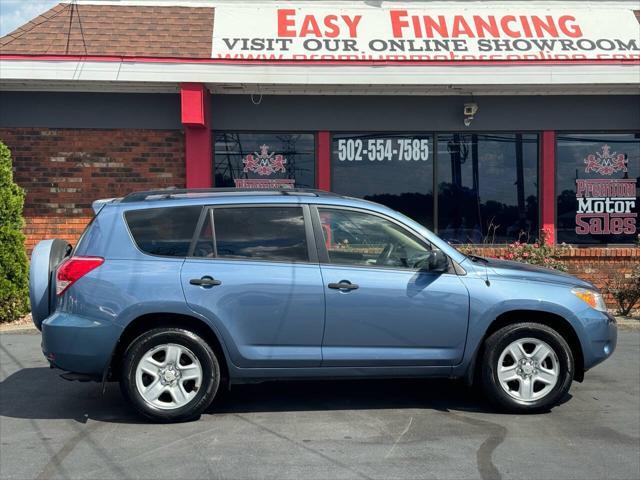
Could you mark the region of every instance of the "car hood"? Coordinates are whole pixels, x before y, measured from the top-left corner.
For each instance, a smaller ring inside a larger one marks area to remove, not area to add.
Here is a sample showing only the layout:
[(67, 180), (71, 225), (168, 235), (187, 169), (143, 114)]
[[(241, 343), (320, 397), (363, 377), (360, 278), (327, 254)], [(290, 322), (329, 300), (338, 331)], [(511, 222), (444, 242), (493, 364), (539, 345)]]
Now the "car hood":
[(596, 289), (593, 284), (578, 278), (572, 275), (552, 269), (513, 261), (493, 259), (487, 258), (486, 267), (491, 270), (497, 275), (501, 277), (540, 282), (560, 284), (575, 287), (579, 287), (591, 289)]

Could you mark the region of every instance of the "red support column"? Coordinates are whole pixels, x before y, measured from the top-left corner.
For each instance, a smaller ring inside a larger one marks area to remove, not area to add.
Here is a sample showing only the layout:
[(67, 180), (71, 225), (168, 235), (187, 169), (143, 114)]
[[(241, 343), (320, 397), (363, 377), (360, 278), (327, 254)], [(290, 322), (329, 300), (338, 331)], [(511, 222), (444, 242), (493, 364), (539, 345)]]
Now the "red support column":
[(181, 85), (181, 118), (185, 135), (186, 188), (205, 188), (213, 186), (212, 168), (213, 164), (212, 147), (212, 135), (210, 121), (210, 93), (204, 84), (185, 83)]
[(540, 206), (541, 229), (545, 230), (548, 234), (547, 241), (550, 244), (555, 244), (556, 238), (555, 218), (556, 214), (555, 177), (555, 169), (556, 135), (555, 131), (544, 131), (541, 136), (540, 143), (540, 193), (541, 197), (539, 202)]
[(330, 132), (326, 131), (318, 131), (316, 139), (316, 184), (318, 189), (328, 191), (331, 189), (331, 143)]

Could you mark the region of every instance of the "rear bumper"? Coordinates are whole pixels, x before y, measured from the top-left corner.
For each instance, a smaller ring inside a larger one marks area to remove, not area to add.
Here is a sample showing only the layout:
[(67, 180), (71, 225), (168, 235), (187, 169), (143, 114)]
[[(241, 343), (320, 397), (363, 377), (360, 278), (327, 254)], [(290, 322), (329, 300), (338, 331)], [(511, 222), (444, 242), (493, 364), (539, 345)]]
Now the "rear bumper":
[(583, 324), (585, 329), (586, 338), (583, 344), (584, 363), (585, 371), (609, 358), (615, 350), (617, 343), (617, 325), (615, 317), (607, 313), (590, 310), (588, 318), (581, 318)]
[(122, 331), (120, 327), (111, 322), (102, 322), (72, 314), (56, 312), (42, 322), (42, 349), (45, 356), (53, 366), (67, 371), (92, 375), (101, 376), (109, 364), (112, 353)]

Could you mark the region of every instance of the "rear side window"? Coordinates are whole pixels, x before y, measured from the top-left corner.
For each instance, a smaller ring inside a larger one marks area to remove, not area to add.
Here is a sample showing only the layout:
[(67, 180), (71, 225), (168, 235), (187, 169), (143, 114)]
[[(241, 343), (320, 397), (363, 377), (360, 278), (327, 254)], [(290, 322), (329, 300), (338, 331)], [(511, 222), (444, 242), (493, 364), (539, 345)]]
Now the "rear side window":
[[(233, 208), (214, 208), (213, 213), (213, 229), (211, 229), (209, 221), (205, 222), (198, 243), (200, 247), (194, 252), (196, 256), (274, 261), (293, 262), (304, 262), (309, 261), (303, 212), (301, 207), (235, 207)], [(215, 239), (209, 248), (208, 240), (214, 231)]]
[(133, 210), (125, 213), (125, 218), (134, 240), (140, 250), (153, 255), (176, 257), (187, 257), (190, 245), (201, 211), (201, 206), (189, 206), (187, 207), (174, 207)]

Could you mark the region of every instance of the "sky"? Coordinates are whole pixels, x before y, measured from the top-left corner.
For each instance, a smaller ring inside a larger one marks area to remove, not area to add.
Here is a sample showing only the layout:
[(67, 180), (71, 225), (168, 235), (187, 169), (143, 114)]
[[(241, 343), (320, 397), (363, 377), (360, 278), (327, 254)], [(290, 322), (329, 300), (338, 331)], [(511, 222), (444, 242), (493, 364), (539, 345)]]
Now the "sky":
[(46, 11), (59, 2), (59, 0), (0, 0), (0, 36), (3, 36), (19, 27), (40, 14)]

